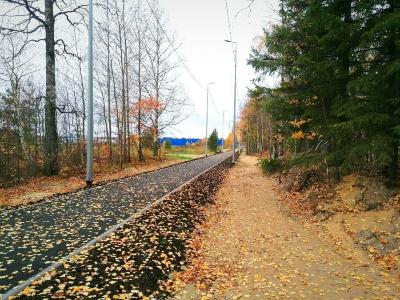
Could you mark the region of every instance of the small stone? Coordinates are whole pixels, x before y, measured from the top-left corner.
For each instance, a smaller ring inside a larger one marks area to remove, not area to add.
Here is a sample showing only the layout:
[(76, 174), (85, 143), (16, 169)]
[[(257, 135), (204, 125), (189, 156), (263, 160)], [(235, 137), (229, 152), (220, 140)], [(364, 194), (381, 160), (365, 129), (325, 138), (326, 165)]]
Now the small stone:
[(357, 234), (357, 239), (362, 240), (367, 240), (372, 238), (375, 237), (374, 233), (372, 231), (363, 229), (364, 230), (359, 231)]

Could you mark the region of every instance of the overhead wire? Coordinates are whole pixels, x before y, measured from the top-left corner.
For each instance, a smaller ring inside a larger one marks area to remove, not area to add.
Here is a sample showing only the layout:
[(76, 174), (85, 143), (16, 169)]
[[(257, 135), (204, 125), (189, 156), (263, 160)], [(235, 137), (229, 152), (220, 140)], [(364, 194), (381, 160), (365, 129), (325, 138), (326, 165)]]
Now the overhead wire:
[[(227, 0), (224, 0), (225, 4), (226, 18), (227, 18), (228, 32), (230, 37), (230, 41), (233, 41), (232, 27), (230, 19), (230, 15), (229, 8)], [(233, 57), (235, 57), (235, 52), (234, 43), (231, 43), (233, 53)], [(236, 46), (237, 48), (237, 43)]]
[(183, 57), (178, 51), (174, 44), (172, 42), (170, 38), (160, 22), (159, 17), (156, 13), (151, 5), (148, 0), (145, 0), (151, 12), (152, 13), (166, 38), (175, 53), (177, 57), (184, 67), (187, 72), (196, 84), (204, 90), (206, 90), (206, 89), (196, 77), (190, 69), (186, 63), (186, 62)]
[(211, 93), (210, 91), (209, 94), (214, 110), (219, 114), (222, 114), (220, 110), (218, 109)]
[[(155, 18), (161, 30), (165, 36), (168, 42), (172, 48), (174, 52), (186, 71), (192, 79), (199, 87), (205, 91), (208, 89), (196, 78), (196, 77), (190, 69), (186, 62), (183, 55), (180, 54), (170, 38), (167, 33), (160, 21), (158, 16), (151, 5), (148, 0), (145, 0), (151, 12)], [(213, 99), (211, 97), (213, 105), (213, 106), (215, 110), (219, 115), (220, 113)], [(197, 111), (196, 112), (198, 115)]]
[[(183, 57), (178, 51), (178, 50), (173, 43), (160, 21), (159, 17), (151, 5), (148, 0), (145, 0), (149, 8), (161, 30), (179, 61), (180, 61), (186, 71), (192, 79), (201, 89), (206, 90), (206, 89), (200, 82), (193, 73), (187, 65)], [(198, 112), (194, 103), (190, 100), (193, 106), (192, 107), (194, 111), (194, 113), (198, 116), (200, 116), (199, 112)]]
[(225, 7), (227, 19), (229, 34), (231, 40), (233, 40), (232, 33), (232, 29), (230, 19), (229, 9), (228, 5), (227, 0), (225, 0)]

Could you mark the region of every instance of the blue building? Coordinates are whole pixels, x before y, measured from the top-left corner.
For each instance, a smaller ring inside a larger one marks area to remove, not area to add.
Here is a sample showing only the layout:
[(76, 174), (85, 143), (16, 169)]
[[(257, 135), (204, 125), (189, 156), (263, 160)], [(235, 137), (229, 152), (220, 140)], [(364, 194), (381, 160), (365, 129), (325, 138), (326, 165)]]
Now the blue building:
[[(160, 139), (160, 143), (164, 143), (165, 141), (169, 141), (173, 147), (178, 147), (195, 144), (201, 141), (203, 139), (195, 138), (178, 138), (168, 137), (164, 137)], [(222, 139), (219, 139), (218, 141), (218, 145), (221, 146), (222, 146)]]

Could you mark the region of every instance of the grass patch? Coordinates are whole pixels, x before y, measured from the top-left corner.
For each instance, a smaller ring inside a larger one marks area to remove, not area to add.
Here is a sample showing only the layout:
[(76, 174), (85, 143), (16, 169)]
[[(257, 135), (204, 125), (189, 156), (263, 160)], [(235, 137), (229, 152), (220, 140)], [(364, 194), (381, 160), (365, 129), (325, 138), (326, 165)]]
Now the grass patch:
[(173, 147), (167, 152), (169, 153), (176, 154), (174, 153), (184, 154), (199, 155), (203, 155), (205, 150), (204, 147), (206, 146), (203, 144), (193, 144), (195, 145), (190, 145), (179, 147)]
[(191, 156), (186, 155), (183, 153), (184, 154), (178, 153), (171, 153), (166, 155), (166, 157), (169, 159), (175, 160), (179, 160), (186, 161), (191, 160), (194, 158)]

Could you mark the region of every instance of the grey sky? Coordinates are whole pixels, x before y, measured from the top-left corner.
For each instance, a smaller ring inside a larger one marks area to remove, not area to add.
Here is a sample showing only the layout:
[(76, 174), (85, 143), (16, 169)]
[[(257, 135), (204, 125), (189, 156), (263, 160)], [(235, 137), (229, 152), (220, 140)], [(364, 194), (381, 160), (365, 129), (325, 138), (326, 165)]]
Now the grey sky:
[[(229, 132), (228, 125), (232, 119), (233, 107), (233, 94), (234, 70), (232, 45), (223, 41), (230, 38), (225, 5), (225, 0), (159, 0), (160, 5), (165, 11), (165, 16), (168, 22), (168, 32), (175, 33), (176, 43), (179, 47), (178, 52), (184, 57), (186, 64), (204, 87), (209, 82), (216, 82), (210, 89), (215, 105), (210, 100), (209, 119), (209, 134), (215, 127), (221, 134), (222, 124), (222, 110), (226, 111), (225, 117), (224, 136)], [(255, 0), (249, 9), (244, 10), (235, 19), (236, 13), (250, 4), (250, 0), (226, 0), (228, 5), (232, 28), (233, 40), (238, 41), (238, 113), (241, 104), (246, 99), (247, 87), (251, 85), (250, 81), (254, 76), (253, 70), (247, 64), (251, 46), (257, 42), (256, 38), (262, 34), (262, 29), (278, 21), (277, 11), (279, 4), (279, 0)], [(193, 106), (193, 112), (187, 120), (165, 133), (167, 135), (182, 137), (205, 137), (206, 92), (191, 78), (184, 68), (179, 68), (180, 75), (178, 79), (183, 85), (185, 91)], [(39, 80), (36, 81), (44, 86), (44, 43), (32, 44), (28, 54), (34, 64), (37, 71), (33, 76)], [(65, 32), (65, 25), (61, 22), (58, 26), (57, 37), (61, 36), (66, 39), (72, 39), (71, 32)], [(86, 31), (84, 26), (79, 33), (82, 47), (82, 51), (86, 51)], [(70, 64), (70, 58), (58, 59), (58, 70), (64, 70), (65, 63)], [(270, 85), (274, 84), (275, 79), (271, 78), (266, 82)], [(0, 88), (4, 88), (2, 82), (0, 82)]]
[[(228, 122), (232, 119), (233, 105), (233, 83), (234, 75), (232, 46), (223, 40), (229, 39), (229, 33), (225, 5), (225, 0), (161, 0), (160, 5), (164, 9), (169, 22), (169, 28), (177, 34), (177, 43), (180, 47), (178, 52), (184, 56), (191, 71), (204, 86), (209, 82), (216, 82), (210, 89), (219, 114), (210, 100), (209, 133), (215, 127), (220, 133), (222, 126), (222, 110), (227, 110), (226, 117), (224, 135), (228, 134)], [(278, 21), (277, 12), (280, 0), (255, 0), (250, 10), (242, 11), (234, 21), (234, 17), (239, 10), (251, 3), (247, 0), (227, 0), (232, 26), (233, 39), (238, 42), (238, 99), (242, 104), (246, 98), (247, 88), (250, 84), (250, 80), (255, 76), (252, 70), (246, 63), (250, 52), (251, 46), (255, 43), (254, 39), (262, 34), (262, 28)], [(199, 87), (186, 71), (182, 68), (180, 79), (184, 85), (186, 93), (194, 105), (195, 113), (188, 119), (167, 134), (176, 136), (195, 137), (203, 137), (205, 133), (206, 92)], [(273, 85), (275, 79), (271, 78), (267, 83)]]

